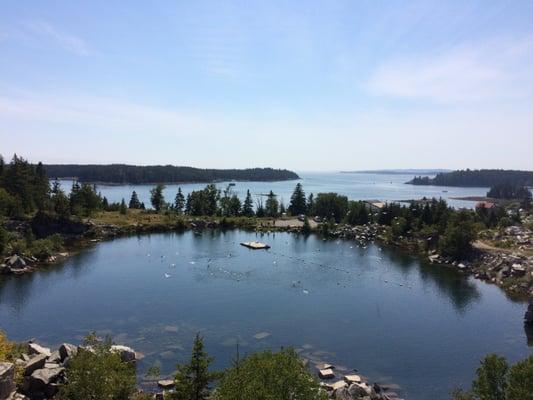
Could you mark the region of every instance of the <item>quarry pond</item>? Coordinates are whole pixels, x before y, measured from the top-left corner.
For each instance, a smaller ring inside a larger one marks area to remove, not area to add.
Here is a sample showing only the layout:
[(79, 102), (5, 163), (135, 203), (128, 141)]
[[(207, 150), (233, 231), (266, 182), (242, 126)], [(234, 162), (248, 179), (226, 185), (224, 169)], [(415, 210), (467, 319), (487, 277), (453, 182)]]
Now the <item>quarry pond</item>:
[[(523, 325), (524, 303), (511, 301), (499, 288), (465, 276), (455, 270), (430, 264), (398, 250), (374, 244), (364, 245), (342, 240), (324, 240), (316, 235), (305, 236), (288, 233), (279, 233), (262, 236), (240, 230), (192, 232), (131, 236), (95, 244), (58, 265), (30, 274), (0, 278), (0, 327), (14, 340), (38, 339), (39, 343), (55, 347), (64, 341), (78, 343), (91, 331), (111, 335), (116, 343), (129, 345), (144, 356), (138, 364), (139, 380), (152, 366), (158, 366), (163, 374), (171, 374), (176, 363), (188, 358), (193, 337), (197, 332), (203, 334), (208, 352), (216, 358), (215, 368), (224, 368), (230, 364), (238, 344), (240, 355), (267, 348), (293, 347), (311, 362), (330, 362), (349, 371), (354, 369), (374, 382), (397, 385), (397, 391), (407, 399), (448, 399), (452, 388), (468, 385), (481, 358), (490, 351), (506, 356), (512, 363), (532, 353)], [(249, 250), (238, 243), (259, 240), (272, 246), (269, 250)]]

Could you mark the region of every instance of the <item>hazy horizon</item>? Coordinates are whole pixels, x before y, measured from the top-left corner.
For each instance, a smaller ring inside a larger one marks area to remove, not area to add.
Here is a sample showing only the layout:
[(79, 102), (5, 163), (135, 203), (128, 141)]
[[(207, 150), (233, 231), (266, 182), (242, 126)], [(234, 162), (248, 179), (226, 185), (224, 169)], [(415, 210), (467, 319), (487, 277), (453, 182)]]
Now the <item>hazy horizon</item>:
[(390, 2), (309, 1), (304, 3), (229, 1), (115, 3), (101, 0), (78, 4), (62, 0), (48, 2), (8, 0), (2, 3), (0, 18), (0, 49), (4, 62), (0, 63), (0, 152), (8, 161), (14, 152), (34, 162), (96, 164), (121, 163), (140, 165), (169, 164), (208, 168), (272, 167), (300, 171), (335, 171), (389, 169), (495, 169), (533, 170), (533, 24), (533, 2), (436, 1)]

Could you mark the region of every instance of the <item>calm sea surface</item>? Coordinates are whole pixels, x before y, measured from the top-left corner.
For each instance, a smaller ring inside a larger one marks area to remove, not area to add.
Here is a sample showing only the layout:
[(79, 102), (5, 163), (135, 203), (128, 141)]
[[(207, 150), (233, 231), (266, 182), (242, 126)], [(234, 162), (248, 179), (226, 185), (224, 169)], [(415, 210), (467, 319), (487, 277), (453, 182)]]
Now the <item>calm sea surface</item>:
[[(146, 355), (139, 364), (140, 377), (152, 366), (158, 364), (164, 374), (171, 373), (177, 361), (184, 361), (189, 354), (193, 336), (198, 331), (204, 335), (207, 349), (216, 359), (216, 368), (228, 366), (239, 342), (240, 354), (267, 348), (294, 346), (303, 356), (315, 361), (327, 361), (349, 370), (355, 368), (375, 382), (398, 384), (405, 399), (449, 400), (449, 393), (455, 386), (469, 384), (481, 357), (493, 351), (515, 361), (531, 353), (523, 326), (524, 304), (511, 301), (496, 287), (466, 277), (453, 270), (428, 264), (398, 251), (372, 244), (364, 248), (351, 241), (325, 241), (314, 235), (306, 237), (283, 233), (258, 238), (273, 246), (269, 251), (252, 251), (240, 246), (238, 242), (257, 238), (254, 233), (235, 230), (227, 232), (211, 231), (199, 236), (191, 232), (127, 237), (97, 244), (57, 266), (25, 276), (0, 278), (0, 326), (15, 340), (35, 338), (54, 347), (63, 341), (79, 342), (90, 330), (112, 335), (116, 342), (131, 346)], [(321, 191), (320, 182), (307, 177), (307, 186)], [(387, 194), (387, 183), (374, 184)], [(330, 189), (342, 192), (343, 181)], [(397, 190), (391, 190), (389, 198), (397, 198)], [(394, 182), (391, 187), (404, 187)]]
[[(248, 189), (257, 199), (271, 190), (287, 205), (297, 182), (301, 182), (306, 194), (324, 192), (336, 192), (347, 196), (353, 200), (364, 200), (375, 199), (388, 201), (418, 199), (424, 197), (431, 198), (431, 197), (447, 199), (452, 206), (472, 208), (476, 203), (469, 201), (451, 200), (450, 197), (479, 196), (485, 196), (489, 188), (469, 188), (405, 185), (414, 175), (394, 174), (335, 173), (308, 173), (304, 172), (299, 174), (302, 179), (298, 181), (264, 182), (236, 182), (232, 190), (243, 199)], [(127, 203), (131, 196), (132, 190), (136, 191), (141, 201), (149, 208), (150, 202), (150, 189), (155, 185), (121, 185), (115, 186), (99, 185), (98, 189), (111, 202), (120, 202), (123, 197)], [(179, 186), (185, 195), (191, 191), (204, 188), (206, 184), (184, 184), (180, 185), (168, 185), (164, 193), (168, 203), (173, 201)], [(72, 181), (61, 181), (65, 190), (69, 192)], [(222, 190), (226, 187), (229, 182), (221, 182), (216, 185)]]

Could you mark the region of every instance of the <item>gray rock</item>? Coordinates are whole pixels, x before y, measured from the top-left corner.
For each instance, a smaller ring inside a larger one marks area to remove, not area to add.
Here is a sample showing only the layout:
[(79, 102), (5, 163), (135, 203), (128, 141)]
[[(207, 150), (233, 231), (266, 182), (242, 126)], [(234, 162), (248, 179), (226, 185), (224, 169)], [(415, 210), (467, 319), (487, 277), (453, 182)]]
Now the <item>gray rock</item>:
[(38, 394), (43, 393), (49, 396), (53, 396), (57, 391), (57, 385), (55, 385), (58, 381), (63, 375), (65, 368), (60, 367), (56, 368), (46, 368), (35, 370), (31, 375), (29, 379), (28, 394)]
[(10, 363), (2, 362), (4, 363), (0, 363), (0, 399), (6, 399), (12, 392), (15, 388), (14, 379), (14, 375), (15, 371), (14, 364)]
[(12, 269), (22, 269), (26, 267), (26, 263), (23, 258), (17, 255), (14, 255), (8, 259), (6, 263), (7, 266)]
[(59, 348), (59, 352), (61, 360), (62, 361), (64, 361), (67, 357), (71, 358), (77, 354), (78, 350), (77, 346), (67, 343), (63, 343)]
[(40, 354), (30, 359), (26, 364), (24, 371), (24, 375), (27, 376), (31, 375), (34, 371), (40, 369), (44, 368), (44, 366), (46, 362), (47, 356), (43, 354)]
[(46, 355), (47, 357), (51, 356), (51, 350), (48, 348), (38, 345), (40, 344), (30, 342), (28, 345), (28, 351), (30, 355), (35, 354), (39, 355), (42, 354)]
[(47, 361), (51, 363), (61, 363), (62, 361), (60, 354), (58, 350), (57, 350), (53, 352), (52, 353), (48, 359)]
[(174, 388), (175, 384), (175, 381), (172, 379), (168, 379), (166, 380), (160, 380), (157, 382), (159, 387), (160, 387), (163, 389), (170, 389)]
[(114, 345), (112, 346), (111, 347), (111, 351), (116, 353), (120, 355), (122, 362), (132, 362), (136, 361), (136, 356), (135, 351), (131, 348), (126, 346), (120, 345)]

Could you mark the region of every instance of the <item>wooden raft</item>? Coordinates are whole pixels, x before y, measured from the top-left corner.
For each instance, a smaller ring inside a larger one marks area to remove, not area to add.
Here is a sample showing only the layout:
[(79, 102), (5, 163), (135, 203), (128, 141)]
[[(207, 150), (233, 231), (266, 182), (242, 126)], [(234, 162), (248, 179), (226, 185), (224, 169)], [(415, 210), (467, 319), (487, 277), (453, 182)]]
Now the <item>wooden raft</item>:
[(259, 242), (255, 241), (250, 241), (252, 242), (242, 242), (240, 243), (241, 245), (254, 250), (263, 249), (269, 249), (270, 247), (270, 246), (264, 243)]

